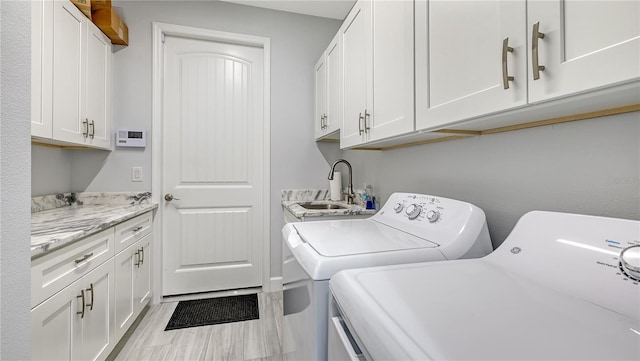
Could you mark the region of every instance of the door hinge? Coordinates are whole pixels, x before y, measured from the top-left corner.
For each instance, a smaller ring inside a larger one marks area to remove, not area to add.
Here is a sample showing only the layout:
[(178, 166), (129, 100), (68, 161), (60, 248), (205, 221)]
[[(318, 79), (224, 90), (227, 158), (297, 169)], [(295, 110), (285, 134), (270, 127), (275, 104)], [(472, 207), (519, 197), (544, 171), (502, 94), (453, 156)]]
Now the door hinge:
[(165, 43), (165, 35), (163, 32), (161, 35), (161, 39), (162, 43)]

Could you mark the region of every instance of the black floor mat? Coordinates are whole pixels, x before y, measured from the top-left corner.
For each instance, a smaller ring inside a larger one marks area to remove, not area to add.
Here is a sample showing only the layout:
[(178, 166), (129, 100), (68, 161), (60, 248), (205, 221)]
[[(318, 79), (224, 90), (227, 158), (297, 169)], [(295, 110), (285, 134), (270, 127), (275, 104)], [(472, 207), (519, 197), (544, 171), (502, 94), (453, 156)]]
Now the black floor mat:
[(213, 298), (199, 300), (181, 301), (179, 302), (166, 327), (165, 331), (184, 328), (210, 325), (258, 319), (259, 315), (257, 294), (244, 295)]

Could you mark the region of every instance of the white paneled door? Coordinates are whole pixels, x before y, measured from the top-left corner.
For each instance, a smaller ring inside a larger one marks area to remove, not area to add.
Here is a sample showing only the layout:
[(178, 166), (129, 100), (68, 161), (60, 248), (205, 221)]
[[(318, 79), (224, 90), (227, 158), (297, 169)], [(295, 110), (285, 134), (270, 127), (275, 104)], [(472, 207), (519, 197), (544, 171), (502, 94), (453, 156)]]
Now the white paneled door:
[(263, 213), (266, 209), (263, 203), (264, 163), (263, 150), (265, 129), (263, 95), (263, 48), (166, 35), (163, 50), (164, 80), (162, 97), (163, 151), (162, 181), (164, 193), (163, 226), (163, 295), (170, 295), (261, 286), (263, 281)]

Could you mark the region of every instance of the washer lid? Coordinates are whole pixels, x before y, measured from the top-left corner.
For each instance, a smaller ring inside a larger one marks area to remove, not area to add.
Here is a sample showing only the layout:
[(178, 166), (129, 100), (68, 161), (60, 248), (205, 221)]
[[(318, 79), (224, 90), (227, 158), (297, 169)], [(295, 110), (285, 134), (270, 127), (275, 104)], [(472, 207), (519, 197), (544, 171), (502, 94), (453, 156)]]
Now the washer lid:
[(322, 256), (334, 257), (382, 252), (424, 248), (433, 248), (439, 245), (369, 219), (359, 220), (344, 220), (297, 223), (293, 224), (303, 241), (307, 243)]

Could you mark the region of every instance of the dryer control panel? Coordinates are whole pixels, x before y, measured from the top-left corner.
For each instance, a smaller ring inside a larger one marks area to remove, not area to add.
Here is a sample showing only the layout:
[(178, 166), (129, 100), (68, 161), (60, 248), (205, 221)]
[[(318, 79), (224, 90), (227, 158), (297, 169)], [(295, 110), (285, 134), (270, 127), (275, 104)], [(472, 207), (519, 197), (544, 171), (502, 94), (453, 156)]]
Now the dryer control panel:
[(520, 274), (539, 283), (617, 312), (640, 320), (640, 279), (640, 258), (640, 221), (551, 212), (533, 211), (522, 216), (510, 234), (500, 247), (485, 259), (513, 274)]

